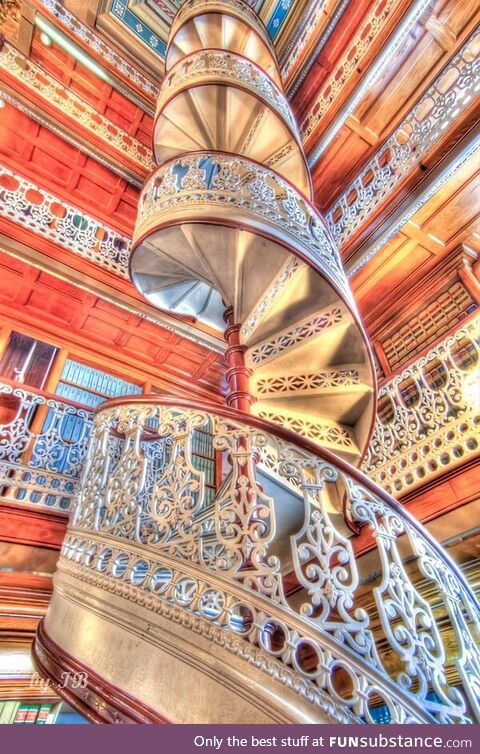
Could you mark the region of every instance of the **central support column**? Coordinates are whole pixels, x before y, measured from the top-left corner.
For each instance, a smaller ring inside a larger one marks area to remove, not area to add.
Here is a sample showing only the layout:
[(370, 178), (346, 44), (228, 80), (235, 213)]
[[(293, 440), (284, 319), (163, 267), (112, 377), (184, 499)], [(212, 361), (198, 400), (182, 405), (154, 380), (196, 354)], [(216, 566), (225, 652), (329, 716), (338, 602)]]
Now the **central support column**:
[(228, 387), (226, 402), (229, 407), (248, 413), (250, 413), (250, 407), (254, 400), (253, 394), (249, 391), (249, 378), (252, 372), (245, 364), (245, 356), (246, 346), (241, 345), (239, 333), (241, 325), (234, 323), (234, 314), (233, 307), (230, 307), (225, 310), (224, 318), (227, 325), (224, 335), (227, 345), (225, 356), (227, 366), (226, 375)]

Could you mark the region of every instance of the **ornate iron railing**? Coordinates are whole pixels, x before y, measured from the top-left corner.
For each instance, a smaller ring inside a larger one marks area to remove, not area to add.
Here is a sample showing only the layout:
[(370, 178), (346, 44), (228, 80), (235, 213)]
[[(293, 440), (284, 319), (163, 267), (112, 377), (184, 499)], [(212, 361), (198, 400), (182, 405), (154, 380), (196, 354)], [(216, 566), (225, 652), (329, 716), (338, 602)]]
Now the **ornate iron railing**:
[[(62, 551), (57, 579), (58, 587), (65, 576), (78, 582), (78, 589), (99, 588), (149, 609), (153, 615), (167, 617), (244, 658), (340, 722), (376, 722), (381, 709), (383, 722), (417, 722), (466, 723), (480, 719), (479, 693), (480, 657), (474, 641), (479, 619), (477, 601), (460, 572), (430, 536), (402, 507), (355, 469), (311, 443), (253, 417), (240, 418), (231, 410), (154, 397), (148, 399), (111, 401), (97, 410), (81, 488)], [(192, 464), (191, 433), (208, 425), (216, 450), (223, 458), (224, 480), (213, 501), (206, 501), (204, 475)], [(370, 602), (366, 608), (361, 558), (355, 555), (352, 531), (345, 525), (345, 511), (356, 526), (369, 528), (380, 577), (368, 586)], [(441, 627), (428, 602), (414, 586), (419, 574), (443, 605)], [(276, 498), (266, 495), (264, 482), (267, 467), (284, 483), (284, 493)]]
[(296, 122), (292, 113), (285, 100), (283, 93), (263, 70), (243, 56), (219, 50), (202, 50), (191, 54), (174, 65), (164, 83), (157, 101), (156, 113), (161, 113), (166, 103), (178, 92), (198, 82), (201, 77), (208, 81), (221, 81), (222, 83), (242, 87), (258, 96), (280, 115), (294, 134), (300, 139)]
[(397, 495), (419, 486), (431, 478), (479, 454), (480, 397), (478, 387), (480, 383), (479, 356), (480, 315), (475, 316), (380, 388), (379, 395), (379, 410), (370, 444), (363, 466), (365, 473), (392, 494)]
[(292, 184), (270, 169), (249, 159), (239, 156), (220, 153), (199, 151), (166, 161), (151, 175), (142, 188), (137, 221), (133, 241), (134, 245), (173, 211), (178, 212), (181, 208), (184, 213), (233, 210), (246, 226), (259, 227), (276, 240), (289, 243), (298, 250), (297, 254), (319, 267), (332, 278), (345, 296), (352, 302), (351, 292), (346, 283), (338, 252), (322, 219), (314, 207)]
[[(414, 489), (447, 470), (464, 463), (478, 453), (478, 435), (479, 409), (477, 392), (479, 360), (478, 338), (480, 318), (475, 316), (379, 389), (379, 412), (363, 466), (365, 473), (391, 494), (399, 495)], [(76, 404), (3, 381), (0, 385), (0, 474), (1, 498), (19, 503), (68, 512), (76, 493), (92, 422), (92, 413)], [(266, 455), (262, 461), (275, 473)], [(43, 425), (37, 418), (43, 412)]]
[(44, 100), (47, 105), (56, 109), (77, 124), (89, 131), (92, 135), (130, 160), (139, 168), (142, 173), (150, 170), (153, 166), (151, 149), (123, 130), (90, 105), (78, 95), (48, 73), (6, 41), (0, 51), (0, 69), (17, 82)]
[(0, 385), (0, 501), (68, 514), (78, 489), (78, 482), (83, 466), (92, 425), (92, 413), (71, 402), (60, 400), (41, 391), (36, 392), (25, 387), (2, 381)]
[(472, 33), (458, 53), (443, 70), (395, 131), (371, 159), (332, 207), (326, 217), (328, 225), (339, 246), (343, 246), (369, 216), (390, 194), (393, 190), (426, 155), (447, 130), (471, 105), (480, 87), (480, 63), (477, 52), (480, 36), (477, 30)]
[[(300, 18), (298, 23), (288, 43), (280, 56), (282, 80), (287, 83), (292, 79), (296, 68), (298, 68), (301, 57), (308, 46), (315, 47), (325, 34), (328, 29), (323, 29), (323, 34), (317, 34), (322, 27), (322, 21), (325, 21), (325, 7), (326, 3), (325, 0), (323, 2), (313, 3), (306, 10), (306, 14)], [(308, 72), (312, 64), (309, 58), (304, 62)], [(340, 16), (337, 6), (334, 14), (336, 22)], [(289, 94), (290, 98), (298, 90), (297, 86), (292, 94), (291, 88)], [(332, 19), (330, 18), (326, 28), (330, 25)], [(302, 77), (305, 76), (302, 69)]]
[(75, 207), (36, 185), (27, 179), (16, 174), (7, 167), (0, 166), (0, 215), (32, 231), (120, 276), (128, 278), (128, 263), (131, 247), (130, 239), (102, 223)]

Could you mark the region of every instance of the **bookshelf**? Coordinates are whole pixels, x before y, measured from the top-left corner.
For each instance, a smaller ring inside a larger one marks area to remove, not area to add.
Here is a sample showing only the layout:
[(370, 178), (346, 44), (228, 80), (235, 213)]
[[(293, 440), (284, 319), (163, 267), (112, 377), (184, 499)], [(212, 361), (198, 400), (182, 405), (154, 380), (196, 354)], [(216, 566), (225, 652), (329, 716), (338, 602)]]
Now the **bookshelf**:
[(203, 430), (194, 430), (192, 438), (192, 461), (194, 468), (205, 473), (205, 506), (210, 505), (214, 498), (218, 484), (218, 476), (215, 450), (213, 446), (213, 436), (210, 432)]
[(71, 359), (67, 359), (60, 375), (60, 379), (55, 391), (56, 395), (66, 398), (89, 407), (94, 408), (108, 399), (128, 395), (137, 395), (142, 393), (142, 387), (136, 384)]
[(6, 700), (8, 701), (0, 701), (0, 724), (54, 724), (56, 721), (61, 708), (61, 702), (56, 703), (46, 702), (31, 703), (26, 701)]

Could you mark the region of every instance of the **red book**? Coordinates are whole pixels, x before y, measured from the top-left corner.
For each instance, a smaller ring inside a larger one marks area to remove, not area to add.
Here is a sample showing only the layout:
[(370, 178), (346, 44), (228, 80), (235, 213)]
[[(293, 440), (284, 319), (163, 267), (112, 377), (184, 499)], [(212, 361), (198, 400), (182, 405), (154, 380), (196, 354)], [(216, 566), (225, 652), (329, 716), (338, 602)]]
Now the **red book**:
[(25, 722), (28, 709), (28, 705), (23, 704), (22, 703), (17, 711), (17, 712), (13, 721), (13, 724), (24, 724)]
[(37, 719), (36, 720), (36, 724), (45, 724), (51, 709), (51, 705), (49, 704), (43, 704), (40, 708)]
[(36, 720), (38, 715), (39, 709), (38, 705), (32, 705), (28, 708), (26, 716), (25, 723), (26, 724), (31, 724), (35, 723)]

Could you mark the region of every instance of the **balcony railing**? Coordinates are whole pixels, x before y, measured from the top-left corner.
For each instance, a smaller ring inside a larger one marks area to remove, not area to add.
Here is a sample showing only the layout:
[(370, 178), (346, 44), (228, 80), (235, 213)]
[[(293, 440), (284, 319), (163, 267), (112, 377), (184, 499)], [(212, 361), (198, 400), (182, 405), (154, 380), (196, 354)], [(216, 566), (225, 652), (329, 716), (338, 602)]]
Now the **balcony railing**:
[[(392, 495), (401, 495), (420, 486), (434, 477), (467, 461), (478, 454), (479, 401), (478, 397), (479, 363), (478, 337), (480, 325), (480, 317), (476, 314), (457, 330), (381, 387), (379, 393), (379, 411), (371, 441), (363, 466), (365, 473)], [(0, 499), (51, 509), (68, 513), (77, 490), (78, 481), (83, 465), (92, 422), (92, 413), (72, 402), (61, 400), (42, 391), (35, 391), (4, 380), (0, 385)]]
[(31, 96), (41, 100), (47, 112), (54, 111), (59, 121), (68, 119), (70, 127), (85, 129), (94, 140), (100, 140), (108, 149), (113, 150), (124, 159), (129, 159), (139, 171), (141, 175), (153, 168), (151, 150), (134, 136), (125, 131), (92, 106), (84, 99), (8, 42), (4, 41), (0, 53), (0, 68), (3, 78), (13, 82), (13, 87), (28, 91)]
[(93, 218), (78, 208), (62, 200), (28, 180), (16, 174), (7, 167), (0, 166), (0, 215), (24, 227), (74, 253), (97, 264), (112, 273), (126, 278), (128, 274), (127, 270), (130, 253), (130, 239)]
[(379, 389), (379, 410), (373, 434), (363, 467), (366, 474), (393, 495), (402, 494), (423, 484), (446, 470), (451, 469), (478, 455), (480, 410), (479, 386), (480, 382), (478, 340), (480, 333), (480, 316), (476, 315)]
[(478, 64), (475, 51), (479, 41), (478, 29), (473, 31), (462, 47), (438, 76), (393, 133), (366, 165), (331, 208), (327, 216), (327, 223), (340, 248), (344, 246), (367, 219), (387, 198), (415, 166), (419, 165), (429, 152), (456, 120), (460, 119), (470, 108), (479, 88)]
[(0, 384), (0, 502), (20, 504), (67, 514), (78, 489), (78, 481), (84, 464), (92, 423), (92, 413), (74, 403), (64, 400), (59, 400), (45, 392), (30, 390), (23, 386), (3, 380)]
[[(459, 570), (429, 534), (395, 501), (354, 468), (306, 440), (263, 421), (214, 406), (154, 398), (112, 400), (97, 410), (80, 492), (63, 547), (56, 583), (60, 601), (74, 583), (75, 604), (88, 605), (99, 589), (129, 604), (127, 629), (141, 634), (135, 622), (139, 606), (148, 607), (152, 625), (163, 616), (206, 639), (238, 656), (297, 695), (298, 702), (341, 722), (413, 722), (466, 723), (480, 720), (479, 692), (480, 660), (474, 637), (479, 627), (478, 603)], [(195, 430), (207, 428), (222, 459), (223, 478), (213, 501), (205, 497), (205, 477), (192, 463), (191, 437)], [(371, 531), (368, 573), (381, 573), (372, 583), (365, 579), (365, 561), (355, 553), (352, 529), (345, 523), (348, 512), (348, 523)], [(414, 585), (419, 580), (426, 584), (437, 605), (435, 611)], [(56, 624), (55, 610), (49, 616), (47, 627)], [(129, 662), (118, 654), (115, 663)], [(135, 682), (127, 691), (136, 696)]]

